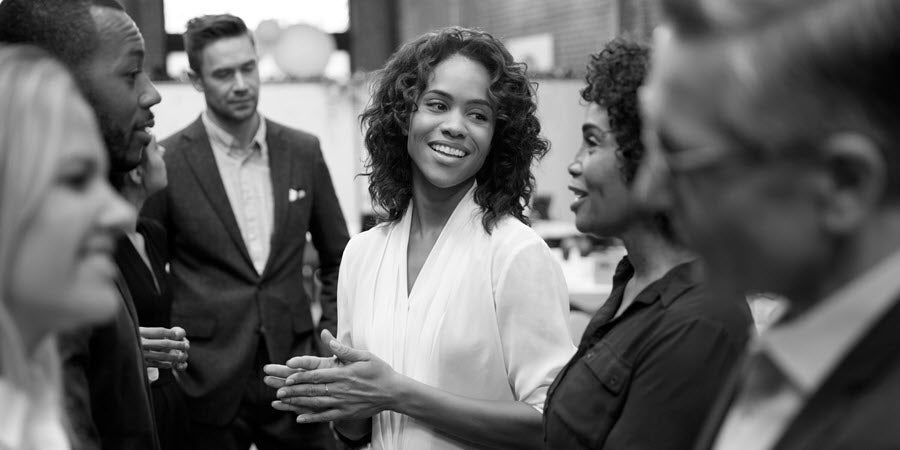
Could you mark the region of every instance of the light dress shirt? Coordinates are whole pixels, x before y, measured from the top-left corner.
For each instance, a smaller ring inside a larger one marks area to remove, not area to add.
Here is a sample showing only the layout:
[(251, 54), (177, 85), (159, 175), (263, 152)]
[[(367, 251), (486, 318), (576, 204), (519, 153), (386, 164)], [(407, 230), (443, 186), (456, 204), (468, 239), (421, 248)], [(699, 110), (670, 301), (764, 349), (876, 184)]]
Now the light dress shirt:
[[(455, 209), (430, 252), (410, 292), (407, 292), (407, 251), (413, 206), (396, 222), (381, 224), (350, 239), (342, 259), (338, 284), (338, 339), (349, 345), (374, 353), (398, 372), (438, 389), (469, 398), (498, 401), (520, 401), (541, 412), (550, 384), (575, 351), (568, 329), (568, 292), (562, 271), (546, 244), (531, 228), (511, 217), (503, 217), (489, 235), (482, 226), (480, 208), (473, 200), (473, 187)], [(452, 437), (410, 417), (387, 410), (373, 417), (372, 444), (373, 449), (436, 450), (472, 448), (471, 444)]]
[(46, 379), (46, 375), (35, 368), (34, 382), (41, 385), (31, 396), (21, 388), (0, 377), (0, 450), (67, 450), (71, 448), (62, 421), (61, 401), (48, 394), (55, 390)]
[(241, 148), (235, 138), (213, 122), (205, 111), (201, 117), (211, 145), (220, 176), (229, 200), (231, 208), (239, 227), (246, 248), (258, 274), (263, 274), (269, 254), (274, 220), (273, 192), (270, 174), (268, 148), (266, 142), (266, 128), (265, 119), (259, 114), (259, 126), (248, 148)]
[(896, 252), (832, 294), (808, 312), (785, 323), (774, 325), (751, 344), (750, 366), (746, 375), (747, 382), (755, 378), (764, 380), (765, 389), (753, 389), (752, 383), (745, 383), (726, 417), (713, 448), (717, 450), (753, 450), (773, 448), (792, 420), (840, 362), (874, 324), (894, 303), (900, 294), (900, 252)]

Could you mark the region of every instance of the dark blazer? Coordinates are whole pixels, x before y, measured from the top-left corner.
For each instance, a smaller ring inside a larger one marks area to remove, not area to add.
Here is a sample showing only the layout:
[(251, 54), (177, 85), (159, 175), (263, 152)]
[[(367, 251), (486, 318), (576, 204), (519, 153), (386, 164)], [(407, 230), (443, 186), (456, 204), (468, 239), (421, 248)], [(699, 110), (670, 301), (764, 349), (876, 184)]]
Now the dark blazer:
[[(254, 366), (260, 336), (264, 336), (269, 362), (283, 363), (292, 356), (311, 353), (319, 339), (310, 312), (310, 300), (302, 285), (302, 260), (308, 230), (320, 257), (321, 300), (323, 311), (320, 328), (336, 328), (336, 281), (342, 253), (349, 238), (344, 219), (316, 137), (266, 120), (267, 142), (274, 201), (274, 218), (270, 252), (264, 273), (257, 274), (245, 245), (219, 173), (205, 128), (200, 118), (161, 143), (167, 150), (164, 157), (168, 173), (168, 187), (147, 201), (143, 214), (160, 222), (168, 232), (168, 252), (170, 256), (170, 286), (173, 292), (172, 325), (184, 327), (191, 342), (189, 368), (179, 379), (188, 399), (192, 420), (218, 425), (227, 424), (237, 412), (245, 387), (245, 380)], [(305, 193), (288, 197), (291, 189)]]
[[(843, 359), (790, 423), (775, 445), (775, 450), (810, 449), (822, 450), (855, 449), (878, 450), (900, 448), (900, 355), (900, 298)], [(699, 450), (711, 449), (737, 392), (741, 373), (734, 373), (729, 381), (726, 389), (714, 408), (695, 448)]]
[(58, 341), (64, 372), (63, 382), (67, 417), (73, 430), (73, 449), (78, 450), (159, 450), (159, 446), (150, 399), (149, 386), (141, 348), (137, 317), (130, 293), (121, 275), (115, 280), (123, 303), (113, 320), (102, 325), (82, 329), (61, 335)]

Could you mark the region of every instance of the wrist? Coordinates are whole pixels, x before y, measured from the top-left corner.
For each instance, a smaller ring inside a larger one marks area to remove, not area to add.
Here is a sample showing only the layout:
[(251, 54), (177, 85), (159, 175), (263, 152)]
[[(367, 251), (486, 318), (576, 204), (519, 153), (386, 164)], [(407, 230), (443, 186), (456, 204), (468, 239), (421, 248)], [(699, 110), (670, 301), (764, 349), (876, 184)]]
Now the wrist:
[(393, 372), (391, 381), (388, 385), (387, 398), (385, 399), (382, 411), (387, 410), (393, 411), (405, 414), (406, 406), (411, 395), (411, 379), (397, 372)]

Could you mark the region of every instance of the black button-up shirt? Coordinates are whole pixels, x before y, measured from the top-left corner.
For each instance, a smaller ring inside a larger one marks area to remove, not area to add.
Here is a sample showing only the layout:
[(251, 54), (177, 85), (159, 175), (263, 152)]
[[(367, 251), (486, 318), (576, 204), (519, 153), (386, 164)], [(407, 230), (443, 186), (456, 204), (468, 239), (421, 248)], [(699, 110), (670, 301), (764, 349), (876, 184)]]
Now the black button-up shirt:
[[(752, 328), (752, 320), (746, 300), (739, 294), (715, 298), (702, 283), (697, 262), (691, 262), (676, 267), (642, 291), (621, 316), (604, 323), (595, 316), (585, 331), (575, 355), (557, 377), (548, 393), (544, 416), (545, 442), (550, 449), (602, 448), (609, 449), (684, 449), (692, 446), (715, 397), (744, 348)], [(626, 256), (619, 264), (614, 277), (609, 302), (622, 295), (634, 271)]]

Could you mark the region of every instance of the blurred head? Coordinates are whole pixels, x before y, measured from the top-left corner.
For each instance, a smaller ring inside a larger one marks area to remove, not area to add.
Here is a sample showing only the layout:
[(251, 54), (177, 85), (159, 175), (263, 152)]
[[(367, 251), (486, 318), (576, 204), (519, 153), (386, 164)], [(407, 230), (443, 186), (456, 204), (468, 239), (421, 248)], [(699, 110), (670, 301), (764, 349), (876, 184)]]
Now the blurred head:
[(403, 217), (412, 195), (413, 175), (416, 170), (436, 187), (450, 187), (476, 180), (475, 200), (484, 212), (483, 225), (488, 232), (499, 218), (509, 214), (525, 222), (524, 208), (530, 201), (534, 185), (531, 165), (548, 151), (549, 143), (540, 136), (540, 125), (535, 115), (536, 107), (532, 85), (526, 77), (524, 65), (516, 62), (500, 42), (487, 33), (461, 28), (449, 28), (426, 34), (406, 44), (391, 57), (374, 84), (372, 100), (361, 116), (365, 130), (365, 143), (370, 155), (368, 163), (369, 189), (374, 204), (384, 220), (392, 221)]
[(713, 269), (736, 280), (743, 288), (778, 292), (800, 302), (820, 294), (817, 290), (832, 277), (832, 266), (841, 262), (879, 214), (896, 207), (900, 194), (900, 154), (895, 150), (900, 142), (900, 88), (895, 81), (900, 74), (895, 62), (900, 56), (900, 3), (893, 0), (861, 0), (857, 1), (809, 0), (743, 2), (732, 1), (672, 0), (664, 3), (670, 25), (657, 34), (652, 72), (642, 97), (650, 156), (638, 179), (642, 199), (651, 207), (669, 209)]
[(161, 101), (159, 95), (143, 70), (144, 42), (138, 28), (116, 0), (4, 0), (0, 5), (0, 41), (30, 43), (43, 48), (64, 62), (72, 72), (80, 89), (94, 110), (108, 151), (112, 170), (122, 172), (132, 169), (140, 162), (143, 149), (151, 139), (147, 129), (155, 125), (150, 108)]
[(149, 145), (144, 154), (144, 158), (140, 166), (134, 170), (136, 176), (135, 181), (137, 181), (142, 185), (148, 196), (165, 188), (168, 182), (166, 168), (163, 156), (164, 148), (158, 145)]
[(258, 100), (260, 80), (258, 70), (258, 59), (254, 41), (244, 22), (239, 18), (228, 14), (202, 16), (190, 20), (183, 36), (191, 70), (189, 74), (192, 82), (196, 89), (204, 94), (208, 110), (221, 124), (239, 124), (255, 117)]
[(2, 45), (0, 49), (0, 267), (4, 268), (0, 282), (0, 355), (3, 376), (27, 369), (23, 364), (27, 355), (48, 336), (60, 331), (108, 319), (120, 304), (114, 280), (116, 272), (112, 256), (116, 236), (128, 222), (134, 220), (134, 212), (111, 188), (106, 179), (107, 159), (94, 117), (64, 68), (35, 47)]
[(665, 215), (657, 213), (653, 218), (644, 217), (636, 206), (631, 193), (631, 187), (639, 165), (645, 152), (641, 139), (641, 122), (637, 91), (643, 82), (648, 69), (649, 49), (644, 45), (619, 37), (606, 45), (601, 52), (591, 56), (586, 77), (587, 85), (580, 94), (588, 104), (582, 130), (582, 144), (568, 170), (573, 179), (569, 188), (576, 195), (571, 207), (576, 216), (576, 226), (583, 232), (612, 237), (619, 236), (641, 220), (667, 238), (671, 235)]
[(147, 198), (166, 187), (168, 182), (167, 173), (163, 156), (163, 148), (154, 141), (146, 147), (143, 158), (140, 165), (128, 172), (117, 174), (111, 180), (115, 189), (139, 211)]

